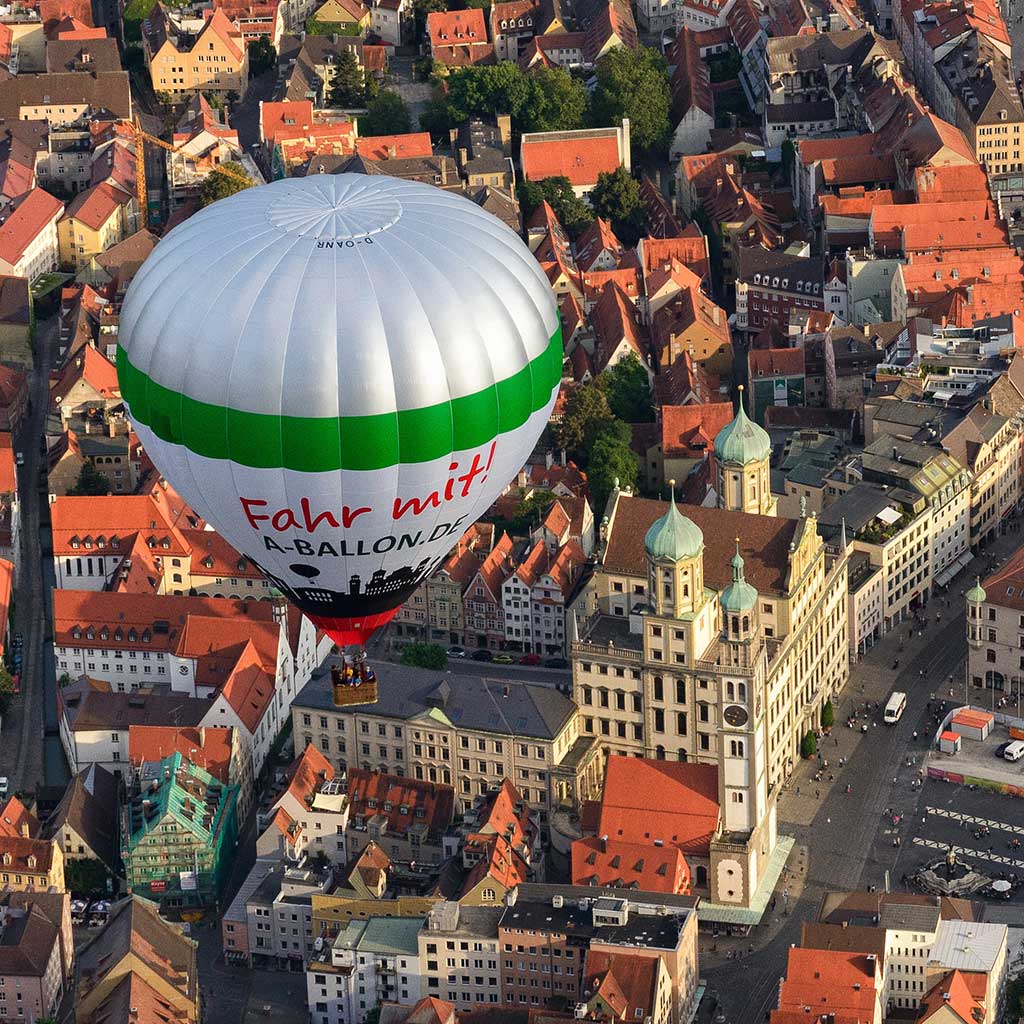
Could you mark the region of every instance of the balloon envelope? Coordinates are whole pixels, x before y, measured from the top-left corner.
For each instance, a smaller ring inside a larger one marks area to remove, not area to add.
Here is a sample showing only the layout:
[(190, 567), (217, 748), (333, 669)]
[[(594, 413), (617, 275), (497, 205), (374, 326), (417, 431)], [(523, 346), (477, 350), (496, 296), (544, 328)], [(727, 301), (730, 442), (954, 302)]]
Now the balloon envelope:
[(201, 210), (162, 240), (135, 276), (123, 305), (118, 336), (117, 373), (133, 425), (154, 463), (190, 504), (261, 568), (279, 589), (340, 643), (360, 642), (390, 617), (523, 466), (549, 417), (561, 377), (562, 345), (556, 303), (548, 280), (523, 242), (499, 220), (463, 198), (430, 186), (382, 176), (316, 175), (245, 190)]

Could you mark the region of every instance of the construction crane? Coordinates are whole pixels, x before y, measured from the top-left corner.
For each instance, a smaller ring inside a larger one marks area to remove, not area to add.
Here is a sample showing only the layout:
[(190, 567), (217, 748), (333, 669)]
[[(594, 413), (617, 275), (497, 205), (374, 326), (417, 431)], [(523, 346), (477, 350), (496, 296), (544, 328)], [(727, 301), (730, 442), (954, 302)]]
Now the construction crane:
[[(131, 121), (125, 120), (121, 122), (131, 129), (136, 148), (136, 190), (139, 209), (139, 229), (148, 227), (148, 198), (145, 169), (145, 143), (152, 143), (173, 154), (182, 150), (186, 144), (175, 146), (143, 130), (137, 116)], [(215, 171), (249, 185), (255, 184), (251, 178), (220, 164)]]

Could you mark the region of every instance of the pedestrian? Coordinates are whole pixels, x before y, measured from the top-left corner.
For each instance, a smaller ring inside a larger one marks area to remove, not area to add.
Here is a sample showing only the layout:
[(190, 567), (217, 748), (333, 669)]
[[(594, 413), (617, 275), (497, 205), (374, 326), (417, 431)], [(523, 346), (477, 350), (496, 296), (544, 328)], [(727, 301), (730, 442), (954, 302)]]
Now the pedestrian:
[(815, 792), (816, 798), (819, 798), (820, 800), (820, 790), (816, 789)]
[(838, 736), (834, 737), (834, 744), (837, 748), (838, 747)]
[(893, 784), (896, 785), (898, 780), (896, 776), (894, 776), (892, 780)]
[(799, 796), (800, 794), (800, 788), (798, 785), (796, 788), (796, 795)]

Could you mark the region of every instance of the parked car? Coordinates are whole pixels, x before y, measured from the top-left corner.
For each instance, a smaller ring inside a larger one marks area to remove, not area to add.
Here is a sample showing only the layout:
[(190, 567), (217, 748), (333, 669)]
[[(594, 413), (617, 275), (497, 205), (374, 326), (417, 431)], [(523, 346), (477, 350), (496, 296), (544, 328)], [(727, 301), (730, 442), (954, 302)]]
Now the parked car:
[(0, 778), (0, 797), (5, 798), (8, 796), (9, 788), (9, 783), (8, 778), (5, 776)]
[(540, 665), (542, 659), (537, 653), (528, 653), (519, 658), (519, 663), (522, 665), (535, 666)]
[(472, 652), (471, 656), (472, 660), (483, 662), (489, 662), (493, 660), (494, 656), (490, 650), (484, 649), (479, 649)]
[(14, 694), (20, 694), (21, 690), (20, 685), (20, 674), (14, 674), (12, 677), (12, 685)]
[(494, 655), (491, 660), (495, 663), (508, 665), (511, 664), (515, 664), (516, 659), (512, 655), (505, 653), (499, 653)]
[(559, 657), (552, 657), (554, 658), (549, 658), (544, 661), (544, 666), (553, 669), (566, 669), (570, 667), (569, 663), (565, 658)]
[(449, 658), (463, 658), (467, 657), (467, 652), (462, 646), (453, 646), (448, 648), (446, 653)]
[(995, 750), (995, 756), (1000, 759), (1004, 759), (1004, 754), (1006, 750), (1010, 745), (1012, 741), (1008, 741), (1000, 744)]
[(23, 466), (25, 463), (25, 458), (23, 452), (18, 451), (15, 457), (17, 466)]

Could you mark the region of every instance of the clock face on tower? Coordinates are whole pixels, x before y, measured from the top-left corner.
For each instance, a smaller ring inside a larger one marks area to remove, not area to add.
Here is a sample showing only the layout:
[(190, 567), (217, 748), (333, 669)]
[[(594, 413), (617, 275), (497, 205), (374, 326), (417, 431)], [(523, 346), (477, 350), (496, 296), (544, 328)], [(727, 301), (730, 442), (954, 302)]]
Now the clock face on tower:
[(741, 727), (747, 723), (748, 719), (748, 713), (743, 707), (736, 705), (731, 705), (726, 707), (723, 713), (724, 720), (731, 726), (736, 727)]

